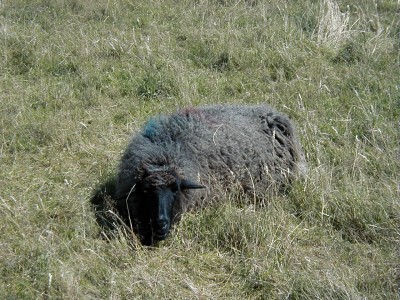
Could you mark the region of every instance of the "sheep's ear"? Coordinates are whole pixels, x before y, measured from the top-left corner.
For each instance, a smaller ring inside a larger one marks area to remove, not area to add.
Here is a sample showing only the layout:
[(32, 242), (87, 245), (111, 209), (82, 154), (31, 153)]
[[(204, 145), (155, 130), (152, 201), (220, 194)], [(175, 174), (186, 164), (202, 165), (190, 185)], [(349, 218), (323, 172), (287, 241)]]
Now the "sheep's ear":
[(180, 186), (181, 190), (192, 189), (201, 189), (205, 188), (205, 186), (198, 184), (187, 179), (183, 179)]

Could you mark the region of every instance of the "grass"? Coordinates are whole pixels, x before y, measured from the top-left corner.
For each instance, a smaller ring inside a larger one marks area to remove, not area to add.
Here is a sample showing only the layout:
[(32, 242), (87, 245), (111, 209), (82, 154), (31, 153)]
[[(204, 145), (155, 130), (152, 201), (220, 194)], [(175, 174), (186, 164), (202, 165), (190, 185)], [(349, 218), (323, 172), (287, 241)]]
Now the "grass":
[[(395, 299), (399, 297), (399, 196), (400, 43), (399, 2), (391, 0), (367, 1), (227, 1), (143, 1), (5, 0), (0, 2), (0, 219), (0, 293), (3, 299), (279, 299)], [(296, 122), (309, 165), (307, 177), (295, 183), (285, 195), (268, 196), (265, 207), (255, 207), (239, 195), (218, 193), (222, 203), (185, 215), (170, 237), (155, 249), (142, 248), (123, 228), (114, 238), (106, 239), (97, 225), (89, 200), (95, 188), (115, 171), (119, 158), (132, 133), (151, 115), (173, 111), (179, 107), (212, 103), (255, 103), (266, 102), (287, 114)]]

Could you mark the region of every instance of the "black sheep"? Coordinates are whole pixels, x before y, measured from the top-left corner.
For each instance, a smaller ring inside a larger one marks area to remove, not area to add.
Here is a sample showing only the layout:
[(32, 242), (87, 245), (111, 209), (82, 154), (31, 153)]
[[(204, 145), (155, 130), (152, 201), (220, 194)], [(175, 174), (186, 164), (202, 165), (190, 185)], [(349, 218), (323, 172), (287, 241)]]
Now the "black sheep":
[(266, 105), (216, 105), (191, 108), (180, 111), (168, 116), (164, 115), (152, 118), (146, 123), (140, 133), (135, 134), (123, 156), (119, 168), (113, 197), (116, 203), (116, 208), (122, 219), (133, 228), (144, 245), (152, 245), (155, 241), (165, 239), (172, 224), (177, 221), (183, 212), (200, 205), (209, 198), (207, 194), (213, 194), (213, 186), (220, 184), (227, 186), (241, 186), (245, 192), (260, 196), (272, 187), (282, 187), (294, 176), (305, 171), (304, 155), (294, 132), (294, 127), (287, 117)]

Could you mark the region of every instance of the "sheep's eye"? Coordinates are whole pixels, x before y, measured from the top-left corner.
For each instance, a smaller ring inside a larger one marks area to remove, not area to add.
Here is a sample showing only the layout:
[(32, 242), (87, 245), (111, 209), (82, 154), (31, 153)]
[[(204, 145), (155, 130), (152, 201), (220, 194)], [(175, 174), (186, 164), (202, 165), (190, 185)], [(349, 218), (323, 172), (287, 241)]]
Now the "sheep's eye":
[(177, 184), (173, 184), (171, 187), (171, 191), (174, 193), (178, 192), (179, 189)]

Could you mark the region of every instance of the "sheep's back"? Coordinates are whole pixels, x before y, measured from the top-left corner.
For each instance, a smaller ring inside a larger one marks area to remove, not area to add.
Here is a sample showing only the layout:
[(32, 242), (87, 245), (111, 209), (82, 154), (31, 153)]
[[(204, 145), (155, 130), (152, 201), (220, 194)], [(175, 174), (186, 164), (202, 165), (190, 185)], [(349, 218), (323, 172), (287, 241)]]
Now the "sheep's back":
[(302, 160), (302, 153), (292, 124), (288, 118), (266, 105), (253, 106), (233, 105), (215, 105), (186, 109), (168, 116), (162, 116), (150, 119), (144, 126), (141, 132), (135, 135), (124, 155), (120, 166), (119, 177), (120, 195), (126, 193), (138, 177), (137, 171), (142, 163), (161, 165), (174, 164), (181, 170), (184, 176), (209, 186), (214, 183), (226, 185), (237, 183), (247, 190), (264, 191), (270, 187), (283, 184), (298, 171), (298, 166)]
[(288, 118), (265, 105), (258, 106), (206, 106), (185, 114), (186, 119), (189, 124), (184, 125), (188, 128), (186, 134), (180, 134), (181, 140), (177, 141), (180, 148), (178, 152), (184, 153), (184, 161), (189, 162), (185, 172), (208, 182), (211, 176), (215, 181), (226, 184), (237, 182), (246, 190), (258, 189), (262, 191), (274, 185), (286, 183), (297, 171), (302, 156), (300, 146), (295, 135), (293, 126)]

